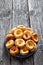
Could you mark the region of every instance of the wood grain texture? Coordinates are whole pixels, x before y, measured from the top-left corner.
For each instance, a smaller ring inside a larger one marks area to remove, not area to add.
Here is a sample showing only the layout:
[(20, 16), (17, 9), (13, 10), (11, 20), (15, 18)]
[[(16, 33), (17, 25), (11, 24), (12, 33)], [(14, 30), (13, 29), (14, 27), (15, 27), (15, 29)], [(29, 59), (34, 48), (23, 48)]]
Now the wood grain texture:
[[(0, 44), (1, 42), (0, 47), (0, 65), (42, 65), (43, 63), (43, 0), (0, 0)], [(5, 35), (9, 33), (7, 32), (12, 28), (18, 25), (20, 25), (20, 24), (24, 25), (28, 27), (29, 27), (29, 26), (33, 28), (33, 31), (39, 34), (39, 36), (40, 40), (39, 38), (38, 49), (37, 51), (34, 55), (34, 59), (32, 55), (30, 58), (23, 60), (24, 59), (17, 60), (16, 58), (12, 57), (10, 57), (9, 53), (7, 53), (4, 47), (4, 45)], [(29, 16), (30, 13), (30, 18)]]
[(43, 21), (42, 23), (43, 13), (42, 14), (43, 10), (42, 12), (43, 7), (40, 5), (42, 5), (41, 2), (42, 4), (43, 0), (39, 1), (41, 0), (33, 0), (33, 2), (30, 0), (28, 0), (29, 4), (29, 9), (30, 7), (29, 11), (30, 15), (30, 22), (31, 26), (33, 29), (33, 31), (39, 34), (39, 41), (40, 39), (39, 43), (42, 44), (41, 41), (43, 41), (43, 32), (42, 34), (43, 30)]
[(4, 47), (5, 36), (8, 32), (10, 29), (11, 24), (10, 23), (12, 19), (11, 20), (12, 16), (11, 18), (12, 14), (12, 0), (0, 0), (0, 65), (10, 65), (10, 57), (8, 53), (6, 51)]
[[(3, 29), (4, 27), (4, 23), (3, 25), (2, 20), (0, 20), (0, 63), (2, 64), (1, 60), (2, 62), (2, 58), (3, 50), (2, 52), (4, 40), (5, 33), (5, 30)], [(3, 31), (3, 35), (2, 33)], [(3, 41), (2, 42), (2, 40), (3, 40)]]
[(43, 3), (42, 5), (43, 1), (43, 0), (28, 0), (29, 6), (30, 18), (30, 22), (31, 26), (33, 29), (33, 31), (39, 34), (39, 40), (37, 52), (34, 54), (34, 65), (43, 65), (43, 53), (42, 55), (43, 51), (43, 32), (42, 34), (43, 30), (43, 21), (42, 23), (43, 19)]
[(10, 16), (9, 15), (12, 11), (12, 0), (0, 0), (0, 18), (6, 17)]
[(43, 51), (39, 51), (39, 50), (35, 53), (34, 58), (34, 65), (43, 65)]
[(6, 50), (5, 52), (4, 44), (6, 32), (8, 32), (10, 22), (9, 21), (11, 20), (5, 19), (1, 19), (0, 22), (0, 44), (1, 42), (0, 47), (0, 65), (5, 65), (9, 64), (10, 65), (10, 58), (9, 54), (7, 54)]
[[(29, 27), (29, 16), (28, 5), (28, 1), (26, 0), (13, 0), (13, 22), (12, 27), (14, 27), (18, 25), (24, 25), (28, 27)], [(11, 65), (15, 65), (13, 64), (18, 65), (25, 65), (23, 64), (28, 65), (33, 65), (33, 57), (31, 57), (25, 60), (21, 59), (23, 60), (18, 60), (12, 57), (11, 58)]]

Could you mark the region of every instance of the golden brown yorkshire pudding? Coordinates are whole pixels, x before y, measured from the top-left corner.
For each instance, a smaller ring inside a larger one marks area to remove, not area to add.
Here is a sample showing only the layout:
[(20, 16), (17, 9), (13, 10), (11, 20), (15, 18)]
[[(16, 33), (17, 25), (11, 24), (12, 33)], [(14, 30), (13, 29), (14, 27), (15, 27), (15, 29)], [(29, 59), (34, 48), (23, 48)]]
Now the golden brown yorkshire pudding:
[(29, 51), (26, 46), (23, 46), (20, 50), (20, 54), (22, 55), (26, 55), (30, 52)]
[(27, 29), (30, 33), (34, 33), (33, 32), (32, 28), (26, 28), (26, 31)]
[(15, 38), (21, 38), (23, 35), (23, 33), (21, 29), (16, 29), (14, 33)]
[(17, 46), (13, 46), (10, 50), (10, 54), (13, 56), (17, 55), (19, 52), (19, 50)]
[(17, 26), (9, 31), (9, 32), (6, 36), (6, 47), (11, 55), (14, 56), (17, 54), (23, 55), (25, 55), (23, 56), (28, 55), (28, 53), (32, 54), (30, 53), (36, 51), (37, 47), (37, 43), (39, 39), (38, 34), (34, 33), (32, 29), (32, 28), (27, 27), (23, 25), (19, 25)]
[(25, 41), (22, 39), (16, 39), (15, 41), (15, 45), (19, 47), (20, 48), (24, 46), (25, 45)]
[(11, 34), (14, 34), (14, 32), (16, 29), (16, 27), (12, 29), (8, 32)]
[(38, 42), (39, 39), (38, 34), (34, 33), (32, 35), (32, 39), (36, 42)]
[(31, 52), (35, 51), (37, 47), (36, 43), (32, 40), (27, 40), (26, 42), (26, 46)]
[(16, 39), (13, 37), (15, 36), (11, 34), (7, 34), (6, 37), (6, 41), (10, 40), (11, 39)]
[(16, 43), (12, 40), (9, 40), (6, 44), (6, 48), (10, 48)]
[(19, 26), (16, 27), (20, 29), (23, 31), (27, 28), (23, 25), (19, 25)]
[(30, 39), (31, 35), (31, 34), (27, 29), (25, 32), (24, 30), (23, 38), (26, 40)]

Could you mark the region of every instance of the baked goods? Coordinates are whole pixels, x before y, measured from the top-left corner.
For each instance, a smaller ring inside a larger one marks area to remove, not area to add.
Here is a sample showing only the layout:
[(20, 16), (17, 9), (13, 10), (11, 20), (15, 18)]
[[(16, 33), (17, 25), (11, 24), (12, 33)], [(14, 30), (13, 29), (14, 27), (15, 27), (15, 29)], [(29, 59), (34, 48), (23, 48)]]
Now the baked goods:
[(29, 51), (26, 46), (23, 46), (20, 50), (20, 54), (22, 55), (26, 55), (30, 52)]
[(18, 26), (16, 27), (20, 29), (23, 31), (27, 28), (26, 27), (22, 25), (20, 25)]
[(27, 30), (25, 30), (23, 36), (24, 39), (27, 40), (31, 37), (31, 33)]
[(6, 47), (6, 48), (10, 48), (15, 44), (14, 40), (9, 40), (8, 42), (7, 40)]
[(11, 34), (7, 34), (6, 37), (6, 41), (11, 40), (9, 39), (14, 39), (14, 36)]
[(16, 29), (16, 27), (12, 29), (8, 32), (11, 34), (14, 34), (14, 32)]
[(34, 33), (33, 32), (32, 28), (26, 28), (26, 31), (27, 29), (30, 33)]
[(17, 46), (11, 46), (13, 47), (9, 49), (11, 50), (9, 51), (12, 56), (14, 56), (18, 54), (19, 52), (19, 50)]
[(10, 30), (8, 34), (6, 36), (6, 47), (9, 51), (9, 53), (13, 56), (14, 56), (18, 54), (23, 55), (23, 56), (27, 55), (32, 52), (34, 52), (37, 48), (37, 44), (35, 43), (37, 43), (39, 39), (38, 34), (34, 33), (32, 29), (33, 28), (27, 28), (27, 27), (23, 25), (20, 25)]
[(14, 33), (15, 38), (21, 38), (23, 35), (23, 33), (21, 29), (16, 29)]
[(38, 42), (39, 39), (38, 34), (34, 33), (32, 35), (32, 39), (36, 42)]
[(20, 48), (24, 46), (25, 45), (25, 41), (22, 39), (16, 39), (15, 41), (15, 45), (19, 47)]
[(36, 43), (32, 40), (27, 40), (26, 42), (26, 46), (31, 52), (35, 51), (37, 47)]

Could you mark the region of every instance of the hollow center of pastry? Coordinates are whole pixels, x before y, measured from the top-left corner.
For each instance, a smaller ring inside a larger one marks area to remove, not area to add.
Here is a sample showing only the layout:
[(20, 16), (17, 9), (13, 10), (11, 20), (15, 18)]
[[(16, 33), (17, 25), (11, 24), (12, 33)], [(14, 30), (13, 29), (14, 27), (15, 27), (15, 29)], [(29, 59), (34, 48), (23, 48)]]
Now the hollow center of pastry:
[(19, 29), (16, 33), (18, 36), (20, 33)]
[(28, 37), (28, 34), (25, 34), (26, 37)]
[(37, 35), (34, 35), (34, 37), (37, 41), (38, 38)]
[(26, 49), (23, 49), (23, 51), (26, 51)]
[(16, 47), (14, 46), (10, 49), (14, 51), (15, 51)]
[(30, 32), (26, 31), (25, 34), (26, 37), (30, 37)]
[(28, 42), (28, 44), (31, 48), (32, 47), (34, 46), (32, 42)]
[(22, 42), (22, 40), (19, 40), (19, 44), (23, 43)]
[(27, 51), (26, 47), (25, 49), (24, 47), (23, 51)]
[(12, 40), (9, 40), (8, 43), (11, 44), (12, 44)]
[(27, 47), (25, 45), (23, 48), (23, 51), (27, 51)]

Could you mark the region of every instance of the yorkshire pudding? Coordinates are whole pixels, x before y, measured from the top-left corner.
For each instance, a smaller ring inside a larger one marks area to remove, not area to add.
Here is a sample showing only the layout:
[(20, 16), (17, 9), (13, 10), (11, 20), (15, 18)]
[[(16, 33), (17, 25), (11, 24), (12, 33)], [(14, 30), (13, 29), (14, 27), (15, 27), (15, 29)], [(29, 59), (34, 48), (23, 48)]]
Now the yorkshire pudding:
[(17, 55), (19, 52), (19, 50), (17, 46), (13, 46), (10, 50), (10, 54), (13, 56)]
[(32, 40), (27, 40), (26, 42), (26, 46), (31, 52), (35, 51), (37, 47), (35, 42)]
[(16, 27), (20, 29), (23, 31), (27, 28), (23, 25), (19, 25), (19, 26)]
[(23, 35), (23, 33), (21, 29), (16, 29), (14, 33), (15, 38), (21, 38)]
[(30, 33), (34, 33), (33, 32), (32, 28), (26, 28), (26, 31), (27, 29)]
[(11, 34), (7, 34), (6, 37), (6, 41), (10, 40), (11, 39), (16, 39), (13, 37), (15, 36)]
[(15, 45), (19, 47), (20, 48), (24, 46), (25, 45), (25, 41), (22, 39), (16, 39), (15, 41)]
[(24, 30), (23, 38), (26, 40), (30, 39), (31, 35), (31, 34), (27, 29), (25, 32)]
[(14, 34), (14, 32), (16, 29), (16, 27), (12, 29), (8, 32), (11, 34)]
[(20, 50), (20, 54), (22, 55), (26, 55), (30, 52), (29, 51), (26, 46), (22, 47)]
[(34, 33), (32, 35), (32, 39), (36, 42), (38, 42), (39, 39), (38, 34)]
[(6, 44), (6, 48), (10, 48), (16, 43), (12, 40), (9, 40)]

